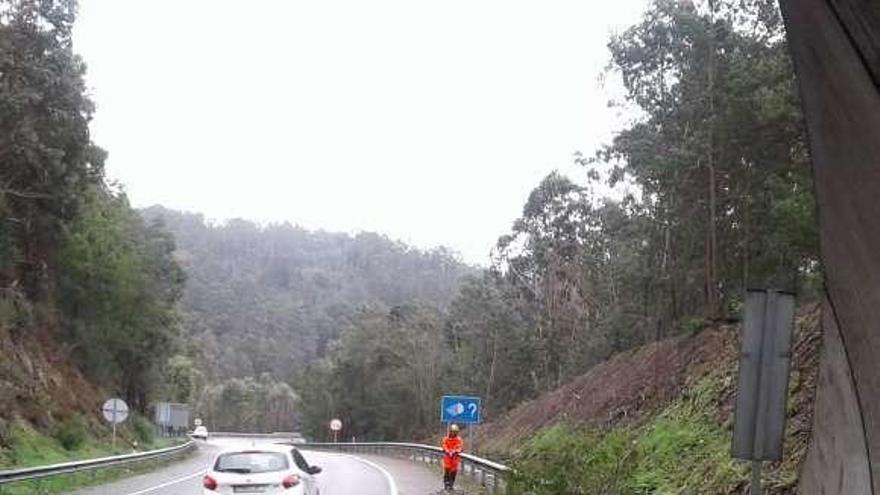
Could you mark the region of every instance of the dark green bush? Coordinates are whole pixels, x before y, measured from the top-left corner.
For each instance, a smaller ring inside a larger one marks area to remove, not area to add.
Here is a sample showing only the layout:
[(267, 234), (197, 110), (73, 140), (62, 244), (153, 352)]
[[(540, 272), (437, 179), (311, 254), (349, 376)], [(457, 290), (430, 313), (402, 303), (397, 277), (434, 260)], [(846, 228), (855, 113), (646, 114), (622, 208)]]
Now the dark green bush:
[(71, 451), (79, 449), (85, 443), (87, 436), (87, 426), (85, 421), (81, 416), (77, 415), (64, 421), (55, 427), (52, 435), (65, 450)]
[(135, 416), (132, 421), (131, 426), (135, 436), (142, 446), (151, 444), (154, 440), (154, 428), (151, 422), (142, 416)]

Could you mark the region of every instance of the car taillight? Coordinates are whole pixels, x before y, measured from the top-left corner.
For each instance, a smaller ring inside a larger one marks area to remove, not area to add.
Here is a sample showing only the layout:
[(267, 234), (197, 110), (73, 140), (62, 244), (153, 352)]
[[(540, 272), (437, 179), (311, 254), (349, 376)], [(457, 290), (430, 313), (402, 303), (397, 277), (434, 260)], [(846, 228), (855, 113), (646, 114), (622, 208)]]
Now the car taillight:
[(206, 474), (203, 478), (203, 484), (204, 488), (213, 491), (217, 489), (217, 482), (211, 476), (207, 475)]
[(294, 475), (290, 475), (284, 478), (282, 482), (282, 486), (287, 489), (297, 486), (300, 482), (299, 476)]

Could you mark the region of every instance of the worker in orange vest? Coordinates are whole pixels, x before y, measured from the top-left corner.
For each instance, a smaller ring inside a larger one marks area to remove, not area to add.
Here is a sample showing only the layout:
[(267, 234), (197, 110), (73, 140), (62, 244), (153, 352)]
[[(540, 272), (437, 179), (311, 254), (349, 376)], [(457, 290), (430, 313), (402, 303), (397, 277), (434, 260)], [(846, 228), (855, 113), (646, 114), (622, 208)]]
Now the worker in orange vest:
[(441, 446), (444, 453), (442, 461), (444, 473), (444, 487), (446, 491), (453, 491), (453, 488), (460, 461), (459, 457), (463, 450), (463, 442), (459, 435), (459, 427), (455, 424), (451, 424), (448, 429), (447, 435), (442, 439)]

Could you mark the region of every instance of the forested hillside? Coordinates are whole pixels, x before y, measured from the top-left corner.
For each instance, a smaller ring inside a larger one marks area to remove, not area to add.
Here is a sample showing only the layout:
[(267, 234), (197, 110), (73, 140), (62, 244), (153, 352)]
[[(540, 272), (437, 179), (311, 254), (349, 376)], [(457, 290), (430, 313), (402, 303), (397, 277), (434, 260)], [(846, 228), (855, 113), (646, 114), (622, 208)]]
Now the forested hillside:
[[(136, 213), (120, 189), (108, 185), (102, 172), (106, 154), (90, 140), (88, 125), (94, 109), (85, 92), (82, 61), (72, 52), (71, 32), (76, 2), (35, 0), (1, 4), (0, 15), (0, 330), (5, 348), (26, 348), (19, 343), (45, 342), (59, 358), (81, 369), (97, 388), (122, 395), (141, 412), (155, 399), (189, 401), (212, 429), (277, 430), (298, 427), (321, 439), (331, 416), (344, 419), (344, 438), (413, 440), (436, 430), (437, 397), (446, 392), (481, 395), (487, 420), (565, 383), (621, 351), (739, 317), (745, 288), (776, 285), (810, 299), (821, 284), (811, 175), (792, 69), (776, 4), (771, 0), (652, 1), (641, 21), (610, 39), (609, 77), (621, 78), (626, 98), (616, 103), (632, 118), (605, 147), (576, 156), (589, 177), (581, 183), (554, 171), (537, 184), (508, 231), (500, 232), (490, 267), (467, 267), (446, 250), (421, 251), (375, 234), (337, 234), (283, 225), (262, 226), (243, 220), (212, 224), (199, 215), (153, 207)], [(13, 380), (0, 380), (0, 397), (36, 398)], [(1, 409), (0, 415), (15, 415), (20, 402)]]
[(184, 383), (192, 380), (193, 398), (182, 395), (179, 399), (198, 401), (209, 421), (226, 428), (269, 429), (291, 428), (296, 416), (295, 391), (304, 386), (295, 379), (308, 363), (325, 356), (340, 336), (367, 312), (384, 312), (402, 305), (419, 305), (444, 309), (456, 294), (462, 277), (476, 270), (461, 263), (453, 253), (441, 248), (425, 252), (373, 233), (351, 235), (308, 230), (286, 224), (262, 226), (241, 219), (212, 225), (199, 214), (183, 213), (155, 206), (141, 212), (151, 222), (158, 222), (173, 233), (177, 241), (176, 260), (188, 274), (182, 301), (183, 319), (191, 339), (195, 362), (177, 362)]
[(7, 1), (0, 4), (0, 338), (5, 352), (16, 352), (15, 360), (4, 354), (0, 375), (0, 448), (9, 447), (11, 424), (22, 417), (44, 427), (62, 421), (96, 417), (103, 391), (124, 397), (136, 412), (146, 412), (149, 402), (166, 393), (162, 370), (171, 355), (183, 349), (177, 305), (184, 277), (171, 255), (175, 248), (172, 237), (155, 224), (143, 220), (129, 204), (124, 193), (104, 182), (105, 152), (91, 141), (88, 126), (94, 110), (85, 90), (83, 61), (73, 53), (71, 32), (76, 13), (76, 1)]
[(326, 418), (342, 416), (349, 434), (361, 438), (406, 439), (437, 430), (436, 401), (441, 392), (473, 393), (482, 396), (488, 420), (526, 399), (559, 386), (617, 352), (677, 334), (697, 332), (712, 322), (739, 318), (745, 288), (770, 286), (797, 291), (802, 301), (814, 299), (821, 284), (811, 173), (792, 70), (777, 4), (770, 0), (723, 0), (692, 2), (655, 0), (638, 23), (611, 38), (609, 76), (621, 76), (626, 98), (616, 103), (636, 117), (596, 154), (579, 154), (577, 162), (587, 168), (589, 179), (581, 184), (555, 172), (547, 176), (526, 199), (523, 212), (493, 250), (493, 264), (480, 275), (469, 278), (446, 311), (418, 308), (363, 314), (298, 381), (307, 428), (316, 436), (324, 436)]
[(421, 251), (376, 234), (364, 233), (355, 236), (307, 230), (289, 225), (260, 226), (242, 219), (216, 225), (208, 224), (201, 216), (153, 207), (142, 212), (146, 218), (161, 223), (175, 235), (178, 247), (175, 257), (188, 275), (183, 297), (184, 318), (195, 344), (203, 354), (211, 376), (218, 379), (269, 374), (284, 379), (314, 358), (325, 354), (328, 344), (338, 338), (340, 331), (351, 325), (352, 318), (365, 307), (389, 308), (404, 304), (425, 304), (441, 307), (448, 305), (456, 292), (462, 276), (471, 271), (446, 250)]

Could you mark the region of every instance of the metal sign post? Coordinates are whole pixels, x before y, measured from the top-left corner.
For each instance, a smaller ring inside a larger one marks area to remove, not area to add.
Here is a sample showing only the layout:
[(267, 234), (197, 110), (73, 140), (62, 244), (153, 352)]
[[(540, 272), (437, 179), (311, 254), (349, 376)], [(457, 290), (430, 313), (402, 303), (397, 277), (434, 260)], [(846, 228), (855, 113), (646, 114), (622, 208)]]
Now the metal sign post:
[(751, 464), (751, 476), (750, 495), (763, 495), (763, 489), (761, 481), (762, 461), (757, 460), (753, 460)]
[(752, 461), (752, 495), (760, 494), (762, 490), (760, 479), (762, 462), (781, 460), (785, 420), (785, 410), (791, 354), (791, 333), (794, 319), (795, 299), (793, 294), (772, 290), (749, 290), (746, 295), (745, 314), (742, 330), (742, 340), (736, 402), (732, 457)]
[(338, 436), (338, 432), (341, 430), (343, 425), (341, 419), (335, 418), (330, 421), (330, 429), (333, 433), (333, 443), (337, 443)]
[(105, 402), (102, 408), (102, 413), (105, 419), (112, 424), (112, 447), (115, 451), (117, 424), (126, 420), (129, 413), (129, 409), (126, 403), (122, 399), (116, 398), (111, 398)]

